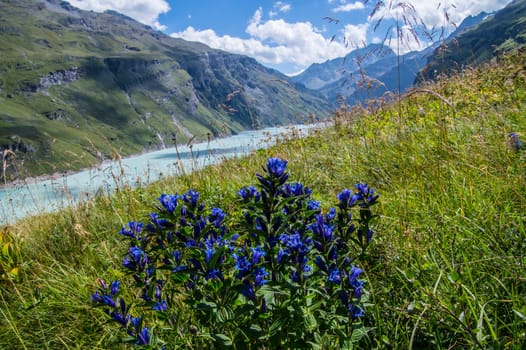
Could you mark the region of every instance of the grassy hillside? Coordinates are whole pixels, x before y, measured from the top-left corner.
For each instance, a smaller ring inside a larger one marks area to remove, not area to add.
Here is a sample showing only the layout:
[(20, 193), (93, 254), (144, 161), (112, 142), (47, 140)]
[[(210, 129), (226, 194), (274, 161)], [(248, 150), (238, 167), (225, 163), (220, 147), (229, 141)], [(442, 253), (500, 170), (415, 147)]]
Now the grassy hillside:
[(127, 155), (161, 148), (172, 143), (173, 133), (179, 142), (186, 142), (190, 139), (206, 140), (208, 136), (219, 137), (254, 128), (303, 122), (312, 114), (320, 119), (328, 115), (326, 105), (323, 99), (302, 88), (297, 88), (281, 73), (264, 67), (251, 58), (212, 49), (204, 45), (173, 38), (115, 12), (99, 13), (77, 9), (60, 0), (19, 0), (0, 2), (0, 137), (0, 152), (8, 148), (17, 155), (9, 161), (2, 182), (32, 176), (79, 169), (96, 165), (104, 159), (112, 159), (116, 154)]
[[(5, 271), (19, 266), (18, 281), (10, 281), (3, 274), (0, 314), (0, 347), (7, 349), (45, 349), (74, 348), (93, 349), (124, 348), (119, 342), (124, 335), (100, 309), (91, 308), (90, 296), (97, 287), (96, 277), (110, 280), (123, 277), (120, 267), (126, 248), (118, 232), (129, 220), (144, 220), (160, 193), (179, 193), (195, 188), (211, 206), (219, 206), (231, 214), (228, 223), (241, 214), (236, 204), (236, 191), (243, 186), (257, 182), (254, 177), (269, 156), (288, 159), (291, 177), (311, 187), (316, 199), (326, 205), (336, 205), (335, 194), (357, 182), (366, 182), (380, 194), (380, 203), (375, 209), (379, 216), (374, 223), (376, 231), (370, 250), (356, 263), (365, 270), (369, 303), (362, 321), (369, 331), (361, 341), (361, 348), (435, 349), (523, 349), (526, 345), (526, 229), (526, 178), (524, 145), (508, 142), (511, 131), (526, 136), (526, 54), (519, 52), (501, 58), (495, 63), (422, 87), (408, 94), (399, 106), (376, 104), (370, 108), (339, 111), (334, 117), (334, 126), (306, 139), (289, 141), (241, 160), (230, 160), (182, 178), (170, 179), (136, 190), (122, 188), (111, 196), (100, 196), (77, 208), (25, 220), (6, 228), (19, 248), (10, 252), (11, 259), (1, 260)], [(182, 331), (179, 335), (184, 348), (199, 348), (200, 339)], [(182, 323), (192, 316), (183, 304), (179, 318)]]

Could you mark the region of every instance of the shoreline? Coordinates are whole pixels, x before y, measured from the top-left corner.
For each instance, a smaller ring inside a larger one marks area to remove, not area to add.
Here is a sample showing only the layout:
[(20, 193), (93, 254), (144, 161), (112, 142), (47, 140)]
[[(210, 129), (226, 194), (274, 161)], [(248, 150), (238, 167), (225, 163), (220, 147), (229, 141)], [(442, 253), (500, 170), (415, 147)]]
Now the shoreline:
[(154, 150), (148, 150), (119, 157), (115, 159), (106, 159), (99, 163), (87, 167), (74, 170), (68, 170), (61, 172), (57, 172), (50, 174), (45, 174), (34, 176), (30, 176), (22, 179), (18, 179), (0, 184), (0, 190), (7, 190), (47, 181), (53, 181), (87, 171), (100, 169), (104, 165), (140, 156), (165, 150), (174, 149), (180, 147), (187, 147), (205, 143), (209, 143), (213, 140), (220, 140), (235, 136), (245, 132), (252, 132), (266, 130), (264, 129), (279, 128), (287, 129), (289, 128), (306, 127), (323, 128), (330, 124), (330, 121), (320, 121), (322, 122), (314, 123), (296, 124), (280, 126), (271, 126), (259, 129), (249, 129), (238, 132), (237, 133), (209, 140), (203, 139), (190, 139), (190, 142), (175, 145)]

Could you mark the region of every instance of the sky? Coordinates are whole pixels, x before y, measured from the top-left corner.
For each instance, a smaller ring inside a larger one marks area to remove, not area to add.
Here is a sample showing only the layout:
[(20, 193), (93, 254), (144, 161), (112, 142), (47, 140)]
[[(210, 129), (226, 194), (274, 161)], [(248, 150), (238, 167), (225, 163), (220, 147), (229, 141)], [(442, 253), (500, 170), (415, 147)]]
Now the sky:
[[(298, 74), (313, 64), (344, 56), (355, 49), (373, 43), (382, 43), (401, 53), (425, 48), (434, 40), (438, 40), (443, 30), (450, 32), (469, 15), (477, 15), (482, 11), (493, 12), (507, 5), (512, 0), (459, 0), (455, 1), (441, 0), (386, 0), (382, 1), (372, 0), (212, 0), (68, 0), (71, 4), (82, 9), (100, 12), (110, 9), (122, 13), (169, 35), (191, 41), (203, 42), (211, 47), (252, 57), (262, 64), (290, 75)], [(397, 40), (396, 22), (400, 30), (400, 40)]]

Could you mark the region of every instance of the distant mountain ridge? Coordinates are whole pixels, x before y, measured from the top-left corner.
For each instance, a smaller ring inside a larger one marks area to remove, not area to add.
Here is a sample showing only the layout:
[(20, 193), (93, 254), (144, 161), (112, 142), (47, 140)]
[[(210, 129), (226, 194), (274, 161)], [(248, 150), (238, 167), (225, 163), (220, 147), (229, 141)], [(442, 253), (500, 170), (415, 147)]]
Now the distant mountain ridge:
[(7, 179), (82, 168), (118, 154), (125, 155), (168, 146), (175, 140), (179, 142), (231, 134), (242, 130), (274, 125), (302, 122), (308, 119), (321, 119), (328, 115), (328, 102), (318, 94), (295, 83), (283, 74), (263, 66), (251, 58), (213, 49), (203, 44), (172, 38), (117, 12), (98, 13), (77, 9), (65, 1), (53, 0), (1, 0), (0, 5), (0, 141), (0, 150), (9, 149), (17, 154), (8, 161)]
[(292, 80), (307, 87), (318, 91), (327, 98), (335, 105), (342, 103), (350, 105), (370, 99), (379, 98), (387, 92), (405, 91), (414, 85), (420, 75), (422, 75), (432, 56), (436, 54), (437, 50), (444, 42), (451, 43), (456, 38), (493, 15), (484, 11), (475, 16), (469, 16), (463, 20), (461, 24), (457, 26), (456, 30), (443, 40), (439, 40), (423, 50), (410, 52), (399, 57), (387, 46), (379, 44), (373, 44), (353, 51), (343, 58), (338, 58), (319, 64), (314, 64), (297, 76), (292, 77)]

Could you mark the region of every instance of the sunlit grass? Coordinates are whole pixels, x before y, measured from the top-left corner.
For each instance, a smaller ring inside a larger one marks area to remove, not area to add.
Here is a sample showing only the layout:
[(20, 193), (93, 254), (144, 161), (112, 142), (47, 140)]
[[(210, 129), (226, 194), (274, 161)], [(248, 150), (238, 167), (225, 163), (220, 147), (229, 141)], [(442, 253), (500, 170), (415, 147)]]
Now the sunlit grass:
[[(123, 187), (111, 195), (95, 197), (77, 208), (23, 220), (9, 228), (18, 238), (22, 259), (23, 281), (3, 286), (0, 319), (0, 348), (90, 348), (94, 349), (121, 348), (118, 330), (104, 322), (104, 314), (90, 307), (89, 297), (96, 287), (96, 277), (115, 278), (126, 248), (117, 233), (121, 226), (131, 220), (142, 220), (150, 211), (160, 193), (181, 193), (192, 187), (200, 192), (206, 201), (236, 215), (233, 198), (240, 187), (253, 183), (254, 175), (269, 156), (286, 158), (295, 179), (308, 185), (323, 204), (333, 203), (336, 192), (357, 182), (366, 182), (381, 195), (377, 234), (368, 254), (361, 261), (368, 278), (367, 287), (371, 293), (371, 306), (366, 310), (365, 323), (373, 329), (362, 344), (364, 348), (501, 348), (522, 349), (526, 344), (526, 255), (526, 202), (525, 153), (512, 150), (508, 143), (508, 133), (515, 132), (526, 136), (526, 85), (525, 58), (515, 54), (480, 70), (468, 70), (462, 75), (424, 87), (405, 98), (400, 106), (386, 107), (369, 114), (356, 109), (336, 113), (334, 125), (307, 138), (284, 142), (270, 149), (259, 151), (247, 158), (230, 160), (178, 178), (169, 178), (138, 189)], [(180, 335), (187, 338), (190, 348), (192, 335)]]

